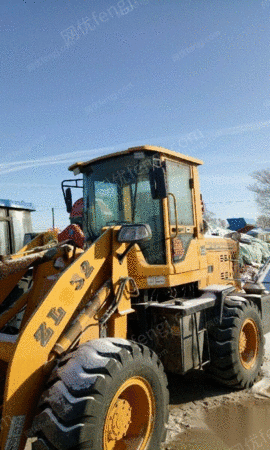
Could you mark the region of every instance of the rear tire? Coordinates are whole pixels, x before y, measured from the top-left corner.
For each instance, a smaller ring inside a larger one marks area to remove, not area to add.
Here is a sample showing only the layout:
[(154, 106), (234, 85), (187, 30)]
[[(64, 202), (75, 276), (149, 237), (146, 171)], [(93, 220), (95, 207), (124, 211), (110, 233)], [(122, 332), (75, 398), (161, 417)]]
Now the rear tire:
[(165, 437), (165, 425), (168, 419), (168, 399), (167, 380), (161, 363), (153, 352), (145, 346), (134, 344), (123, 339), (108, 338), (91, 341), (82, 345), (74, 352), (63, 358), (49, 379), (48, 387), (42, 396), (39, 405), (40, 412), (33, 421), (31, 436), (39, 439), (33, 443), (33, 450), (65, 450), (69, 449), (114, 450), (157, 450)]
[(221, 384), (233, 387), (237, 389), (250, 388), (258, 376), (263, 361), (264, 351), (264, 339), (261, 314), (258, 308), (255, 304), (248, 301), (244, 302), (237, 302), (227, 299), (225, 301), (222, 324), (209, 330), (210, 350), (210, 354), (211, 362), (208, 371)]

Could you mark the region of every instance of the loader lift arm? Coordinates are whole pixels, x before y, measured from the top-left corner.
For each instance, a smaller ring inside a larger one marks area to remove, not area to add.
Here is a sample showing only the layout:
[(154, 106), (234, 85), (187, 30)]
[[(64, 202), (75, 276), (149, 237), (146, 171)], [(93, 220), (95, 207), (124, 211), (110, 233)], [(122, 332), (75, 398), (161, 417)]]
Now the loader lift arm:
[[(34, 412), (33, 407), (36, 405), (44, 383), (44, 378), (53, 365), (56, 353), (51, 352), (84, 298), (90, 300), (96, 290), (97, 286), (101, 287), (108, 277), (112, 230), (110, 228), (85, 253), (81, 251), (73, 263), (69, 265), (56, 281), (43, 300), (39, 302), (17, 337), (12, 342), (8, 342), (10, 359), (8, 368), (4, 398), (3, 416), (1, 435), (1, 449), (8, 448), (13, 445), (20, 450), (24, 448), (26, 437), (25, 432), (29, 429)], [(60, 248), (53, 261), (46, 264), (39, 266), (39, 270), (53, 267), (53, 263), (62, 254)], [(14, 436), (14, 429), (17, 425), (20, 430), (20, 436)], [(49, 278), (51, 273), (45, 273), (43, 277)], [(2, 341), (0, 346), (4, 346), (8, 343)], [(68, 257), (72, 258), (73, 250)], [(32, 298), (34, 303), (38, 299)], [(93, 320), (93, 325), (98, 323)]]
[[(62, 355), (79, 342), (82, 343), (94, 337), (98, 338), (101, 330), (104, 336), (117, 335), (125, 338), (127, 334), (127, 315), (133, 311), (131, 307), (130, 294), (134, 293), (134, 289), (129, 287), (130, 282), (134, 283), (127, 275), (127, 258), (120, 260), (128, 245), (125, 238), (125, 233), (119, 234), (121, 226), (107, 229), (85, 252), (77, 248), (75, 260), (73, 258), (74, 250), (70, 247), (67, 256), (65, 271), (54, 275), (55, 280), (50, 290), (45, 293), (43, 300), (35, 297), (39, 290), (34, 283), (32, 294), (32, 309), (25, 310), (29, 317), (24, 317), (23, 326), (18, 335), (10, 338), (5, 342), (5, 336), (0, 334), (2, 353), (8, 363), (8, 367), (4, 397), (3, 418), (11, 417), (11, 421), (3, 419), (1, 434), (1, 449), (8, 448), (13, 445), (16, 449), (20, 450), (24, 448), (27, 432), (33, 419), (34, 409), (44, 386), (44, 381), (54, 366), (59, 355)], [(43, 277), (51, 279), (55, 261), (63, 256), (63, 248), (67, 246), (61, 244), (49, 250), (52, 257), (48, 262), (41, 251), (38, 269)], [(134, 242), (148, 238), (149, 229), (145, 228), (145, 235), (133, 238)], [(37, 253), (32, 253), (31, 262), (36, 261)], [(135, 230), (144, 229), (142, 225), (131, 227)], [(14, 426), (18, 429), (18, 436), (14, 435)], [(25, 256), (26, 261), (29, 262), (29, 256)]]

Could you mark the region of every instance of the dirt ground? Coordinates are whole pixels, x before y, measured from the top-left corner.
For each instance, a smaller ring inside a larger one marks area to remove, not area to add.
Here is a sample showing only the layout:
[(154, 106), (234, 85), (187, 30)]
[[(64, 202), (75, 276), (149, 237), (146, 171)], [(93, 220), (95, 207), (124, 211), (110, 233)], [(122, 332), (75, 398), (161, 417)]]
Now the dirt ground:
[(190, 373), (183, 377), (173, 375), (169, 376), (170, 406), (170, 413), (166, 443), (162, 446), (162, 450), (257, 450), (269, 450), (270, 444), (270, 337), (265, 344), (267, 344), (265, 360), (262, 370), (261, 380), (250, 390), (236, 391), (220, 386), (212, 380), (203, 372), (197, 372)]
[(256, 393), (251, 390), (235, 391), (218, 386), (203, 373), (196, 373), (183, 377), (169, 376), (169, 388), (171, 396), (169, 421), (167, 439), (161, 449), (168, 450), (227, 450), (231, 449), (238, 450), (255, 449), (268, 450), (270, 446), (270, 399)]

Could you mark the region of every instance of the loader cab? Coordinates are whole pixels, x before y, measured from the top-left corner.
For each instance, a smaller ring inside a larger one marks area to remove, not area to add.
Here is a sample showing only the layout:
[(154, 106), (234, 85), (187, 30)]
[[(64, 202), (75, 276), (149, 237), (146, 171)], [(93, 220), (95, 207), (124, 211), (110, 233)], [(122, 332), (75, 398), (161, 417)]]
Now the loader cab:
[(145, 223), (150, 225), (152, 232), (152, 239), (139, 245), (147, 264), (164, 266), (169, 263), (177, 263), (183, 261), (191, 240), (195, 237), (198, 230), (196, 204), (196, 199), (194, 193), (194, 167), (201, 162), (158, 147), (151, 147), (145, 146), (130, 149), (120, 153), (99, 158), (87, 163), (78, 163), (69, 168), (76, 174), (83, 173), (84, 180), (83, 184), (84, 188), (83, 201), (84, 205), (83, 228), (87, 241), (93, 241), (100, 236), (104, 227), (127, 224)]
[(166, 259), (165, 252), (163, 215), (162, 199), (152, 197), (151, 186), (149, 176), (149, 172), (153, 165), (158, 163), (153, 154), (145, 152), (136, 153), (131, 154), (127, 154), (95, 163), (88, 167), (84, 173), (84, 203), (86, 207), (84, 210), (84, 230), (87, 240), (95, 240), (101, 233), (103, 228), (116, 225), (146, 223), (150, 225), (152, 232), (152, 239), (148, 242), (140, 244), (146, 261), (150, 264), (165, 264)]

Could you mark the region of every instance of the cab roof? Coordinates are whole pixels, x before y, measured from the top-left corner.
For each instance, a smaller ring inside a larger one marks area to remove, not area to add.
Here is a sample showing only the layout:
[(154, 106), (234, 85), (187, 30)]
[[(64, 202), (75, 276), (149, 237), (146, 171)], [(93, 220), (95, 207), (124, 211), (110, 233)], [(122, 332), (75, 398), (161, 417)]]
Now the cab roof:
[(143, 145), (145, 146), (131, 147), (126, 150), (105, 155), (99, 157), (85, 162), (78, 162), (70, 166), (68, 170), (73, 171), (75, 170), (78, 173), (84, 168), (99, 160), (103, 160), (136, 152), (151, 151), (155, 153), (159, 153), (165, 156), (172, 157), (180, 161), (185, 161), (191, 163), (195, 165), (199, 165), (203, 164), (203, 161), (192, 157), (187, 156), (177, 152), (169, 150), (165, 148), (157, 146), (153, 146)]

